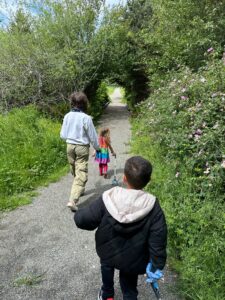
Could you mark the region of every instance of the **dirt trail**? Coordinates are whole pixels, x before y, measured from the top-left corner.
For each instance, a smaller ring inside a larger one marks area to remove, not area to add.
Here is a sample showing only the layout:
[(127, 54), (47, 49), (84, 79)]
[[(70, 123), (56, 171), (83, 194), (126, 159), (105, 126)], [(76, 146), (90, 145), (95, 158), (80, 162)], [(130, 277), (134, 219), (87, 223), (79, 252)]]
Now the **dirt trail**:
[[(1, 215), (0, 230), (0, 299), (7, 300), (51, 300), (57, 300), (61, 299), (68, 300), (88, 300), (95, 299), (101, 283), (99, 268), (99, 260), (95, 252), (94, 232), (81, 231), (75, 227), (72, 213), (66, 208), (73, 177), (69, 174), (59, 181), (39, 190), (39, 195), (34, 199), (32, 204), (19, 208), (14, 211)], [(129, 114), (125, 105), (120, 103), (120, 90), (116, 89), (112, 96), (112, 102), (107, 108), (100, 122), (99, 126), (108, 126), (111, 131), (112, 144), (117, 154), (117, 162), (118, 178), (121, 183), (124, 162), (128, 156), (130, 136)], [(97, 197), (105, 190), (111, 187), (113, 171), (113, 161), (109, 167), (110, 180), (98, 176), (98, 166), (90, 156), (89, 167), (89, 177), (85, 194), (81, 199), (80, 206), (85, 205)], [(166, 271), (164, 283), (160, 283), (163, 299), (178, 300), (179, 298), (172, 294), (174, 275)], [(140, 276), (139, 285), (139, 300), (155, 299), (150, 287), (145, 284), (144, 278)], [(115, 299), (122, 299), (117, 277), (115, 283), (116, 294)]]

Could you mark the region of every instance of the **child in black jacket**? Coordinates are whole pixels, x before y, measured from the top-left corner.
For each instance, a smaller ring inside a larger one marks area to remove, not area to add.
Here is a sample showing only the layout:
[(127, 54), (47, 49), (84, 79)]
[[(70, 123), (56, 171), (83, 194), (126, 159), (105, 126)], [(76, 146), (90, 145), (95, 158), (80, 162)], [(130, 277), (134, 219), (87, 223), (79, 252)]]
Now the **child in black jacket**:
[(86, 207), (77, 211), (74, 217), (75, 223), (79, 228), (87, 230), (93, 230), (97, 228), (95, 236), (96, 242), (96, 251), (100, 258), (101, 266), (102, 280), (103, 284), (98, 296), (98, 300), (114, 300), (114, 269), (120, 270), (120, 283), (124, 300), (136, 300), (138, 295), (137, 286), (138, 275), (146, 272), (147, 265), (151, 262), (151, 270), (147, 272), (150, 281), (153, 280), (155, 272), (164, 269), (166, 258), (167, 228), (164, 214), (157, 199), (152, 195), (142, 190), (150, 180), (152, 171), (152, 167), (150, 162), (139, 156), (134, 156), (126, 161), (123, 181), (127, 185), (127, 189), (119, 187), (115, 187), (103, 193), (101, 197)]

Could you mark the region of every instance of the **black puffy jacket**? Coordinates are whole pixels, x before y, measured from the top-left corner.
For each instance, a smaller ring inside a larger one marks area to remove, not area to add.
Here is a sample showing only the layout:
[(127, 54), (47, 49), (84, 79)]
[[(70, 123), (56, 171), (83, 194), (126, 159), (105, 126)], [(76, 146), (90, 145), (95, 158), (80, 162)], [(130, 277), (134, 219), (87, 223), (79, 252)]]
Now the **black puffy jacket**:
[(77, 227), (87, 230), (93, 230), (97, 228), (95, 236), (96, 242), (96, 250), (101, 262), (130, 273), (140, 274), (144, 274), (149, 261), (152, 260), (154, 269), (164, 269), (166, 258), (167, 229), (164, 214), (157, 199), (155, 200), (150, 211), (150, 212), (134, 221), (130, 221), (127, 223), (120, 222), (113, 217), (114, 211), (110, 214), (110, 208), (106, 209), (107, 203), (104, 198), (101, 197), (97, 200), (93, 202), (88, 206), (77, 211), (74, 217)]

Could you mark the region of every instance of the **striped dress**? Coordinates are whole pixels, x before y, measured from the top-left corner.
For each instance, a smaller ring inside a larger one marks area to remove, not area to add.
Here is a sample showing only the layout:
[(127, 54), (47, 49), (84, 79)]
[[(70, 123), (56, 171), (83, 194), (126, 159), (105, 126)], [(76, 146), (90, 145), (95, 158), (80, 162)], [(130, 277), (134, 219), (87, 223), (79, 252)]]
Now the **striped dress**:
[(100, 136), (99, 139), (100, 151), (96, 151), (95, 161), (96, 161), (100, 164), (106, 164), (110, 161), (109, 154), (108, 145), (106, 141), (105, 137)]

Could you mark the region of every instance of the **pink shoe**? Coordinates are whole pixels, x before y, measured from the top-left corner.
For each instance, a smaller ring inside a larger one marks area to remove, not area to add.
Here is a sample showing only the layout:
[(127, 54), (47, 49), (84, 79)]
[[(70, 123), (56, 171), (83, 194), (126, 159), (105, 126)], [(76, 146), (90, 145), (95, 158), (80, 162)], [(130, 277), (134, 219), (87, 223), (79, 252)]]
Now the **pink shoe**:
[[(103, 300), (102, 295), (102, 291), (101, 289), (98, 295), (98, 300)], [(108, 298), (105, 300), (114, 300), (114, 298), (112, 297)]]

